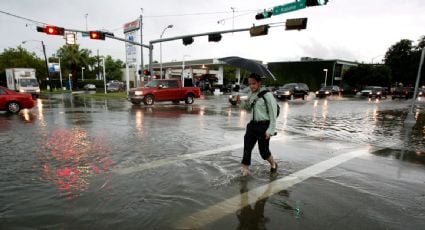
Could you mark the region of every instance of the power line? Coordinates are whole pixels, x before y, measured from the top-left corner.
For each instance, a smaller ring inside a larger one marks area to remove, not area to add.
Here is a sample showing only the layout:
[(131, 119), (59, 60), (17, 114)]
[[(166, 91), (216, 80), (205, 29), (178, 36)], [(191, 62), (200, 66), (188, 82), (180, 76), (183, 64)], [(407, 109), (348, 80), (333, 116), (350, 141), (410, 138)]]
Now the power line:
[(42, 22), (33, 20), (28, 18), (27, 18), (17, 15), (7, 12), (0, 10), (0, 13), (6, 14), (6, 15), (21, 19), (28, 21), (37, 23), (38, 24), (47, 25), (47, 23)]
[[(221, 14), (226, 14), (233, 13), (233, 11), (217, 11), (215, 12), (204, 12), (192, 13), (174, 14), (154, 15), (142, 16), (145, 18), (156, 18), (175, 17), (194, 16), (210, 15)], [(254, 12), (258, 12), (260, 10), (256, 9), (258, 10), (246, 10), (236, 11), (235, 9), (235, 12), (241, 12), (239, 13), (245, 12), (247, 12), (242, 14), (236, 15), (233, 17), (220, 19), (218, 22), (224, 22), (227, 20), (232, 19), (238, 17), (244, 16), (250, 14)], [(115, 31), (123, 29), (123, 26), (118, 26), (113, 29), (111, 29), (111, 31)]]

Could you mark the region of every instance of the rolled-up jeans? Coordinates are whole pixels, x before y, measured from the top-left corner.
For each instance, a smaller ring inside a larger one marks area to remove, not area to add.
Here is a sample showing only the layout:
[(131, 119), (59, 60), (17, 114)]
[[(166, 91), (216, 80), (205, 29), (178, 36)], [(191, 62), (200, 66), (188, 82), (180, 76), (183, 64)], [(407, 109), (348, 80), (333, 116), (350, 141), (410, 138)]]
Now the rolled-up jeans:
[(242, 164), (247, 165), (251, 165), (251, 157), (252, 151), (256, 143), (258, 142), (258, 146), (260, 154), (262, 159), (266, 160), (270, 157), (271, 153), (269, 149), (269, 145), (270, 139), (266, 139), (266, 131), (269, 127), (270, 121), (267, 120), (263, 121), (256, 121), (252, 120), (247, 124), (246, 131), (244, 138), (244, 148), (243, 153)]

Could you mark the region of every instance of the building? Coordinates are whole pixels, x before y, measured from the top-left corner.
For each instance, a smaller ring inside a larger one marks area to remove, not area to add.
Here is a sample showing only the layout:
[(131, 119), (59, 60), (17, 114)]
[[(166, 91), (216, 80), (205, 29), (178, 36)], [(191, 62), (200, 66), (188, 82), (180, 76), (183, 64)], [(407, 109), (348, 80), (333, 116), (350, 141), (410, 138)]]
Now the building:
[[(336, 59), (326, 60), (315, 58), (304, 57), (299, 61), (273, 62), (266, 64), (270, 70), (275, 76), (277, 81), (272, 84), (277, 86), (292, 82), (299, 82), (306, 83), (311, 90), (316, 90), (325, 85), (337, 85), (343, 87), (343, 74), (351, 67), (358, 66), (358, 63)], [(234, 72), (235, 76), (224, 76), (224, 63), (218, 60), (220, 58), (214, 58), (210, 59), (186, 60), (162, 63), (162, 68), (160, 63), (152, 63), (152, 72), (150, 77), (145, 77), (144, 81), (154, 78), (160, 78), (162, 69), (162, 78), (168, 79), (173, 78), (180, 78), (184, 82), (193, 82), (194, 84), (200, 81), (213, 81), (216, 87), (222, 87), (225, 82), (225, 78), (231, 77), (236, 80), (235, 84), (241, 84), (241, 71), (238, 67)], [(134, 68), (130, 68), (130, 81), (137, 79), (137, 74)], [(263, 61), (254, 60), (260, 63)]]
[(344, 73), (351, 67), (358, 66), (358, 63), (336, 59), (326, 60), (305, 57), (298, 61), (276, 62), (272, 62), (268, 63), (268, 67), (275, 76), (279, 85), (292, 82), (299, 82), (306, 83), (311, 90), (317, 90), (323, 85), (337, 85), (344, 88), (343, 79)]

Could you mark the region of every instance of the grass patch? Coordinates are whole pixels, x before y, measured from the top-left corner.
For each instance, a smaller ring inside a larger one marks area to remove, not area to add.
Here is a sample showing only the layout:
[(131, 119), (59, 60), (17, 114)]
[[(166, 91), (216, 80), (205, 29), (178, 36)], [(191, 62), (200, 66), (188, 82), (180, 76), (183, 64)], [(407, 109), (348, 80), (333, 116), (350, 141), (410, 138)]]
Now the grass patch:
[(125, 99), (127, 98), (127, 94), (124, 90), (124, 92), (112, 92), (105, 94), (104, 92), (88, 93), (75, 94), (75, 96), (88, 98), (99, 99)]

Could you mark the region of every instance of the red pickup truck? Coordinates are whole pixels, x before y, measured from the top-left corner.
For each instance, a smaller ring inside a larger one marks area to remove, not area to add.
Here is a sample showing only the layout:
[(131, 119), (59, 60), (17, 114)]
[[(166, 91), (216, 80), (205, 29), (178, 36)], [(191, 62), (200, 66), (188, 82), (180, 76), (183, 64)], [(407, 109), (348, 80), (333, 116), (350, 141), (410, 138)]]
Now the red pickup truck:
[(139, 104), (142, 102), (146, 105), (152, 105), (156, 101), (171, 101), (177, 103), (184, 100), (186, 104), (191, 104), (194, 102), (194, 98), (199, 98), (201, 94), (199, 87), (182, 87), (181, 80), (169, 79), (166, 80), (154, 80), (150, 81), (143, 87), (136, 88), (132, 88), (129, 92), (128, 99), (131, 103), (135, 104)]

